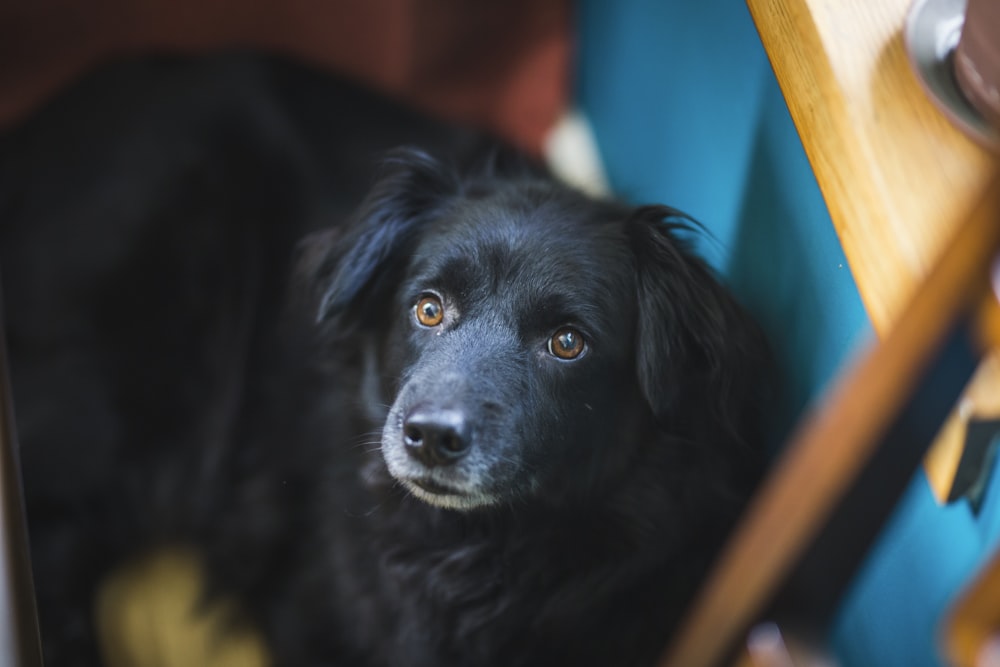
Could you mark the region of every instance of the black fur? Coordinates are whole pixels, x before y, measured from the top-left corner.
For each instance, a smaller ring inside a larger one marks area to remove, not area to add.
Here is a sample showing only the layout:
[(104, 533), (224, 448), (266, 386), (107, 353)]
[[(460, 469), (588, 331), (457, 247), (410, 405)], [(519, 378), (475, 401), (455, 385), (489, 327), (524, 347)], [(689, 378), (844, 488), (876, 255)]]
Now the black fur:
[[(113, 564), (163, 543), (193, 543), (205, 556), (214, 592), (235, 593), (265, 635), (278, 665), (640, 665), (652, 663), (749, 492), (757, 471), (756, 402), (763, 379), (763, 346), (753, 323), (682, 240), (692, 233), (677, 210), (593, 200), (560, 185), (523, 160), (457, 158), (458, 168), (416, 150), (392, 152), (354, 215), (359, 166), (401, 132), (446, 154), (469, 155), (476, 137), (430, 124), (357, 91), (287, 65), (225, 58), (205, 64), (149, 64), (96, 78), (1, 143), (0, 242), (14, 389), (23, 451), (31, 535), (49, 665), (92, 664), (98, 660), (86, 611), (98, 582)], [(438, 466), (411, 454), (416, 413), (447, 417), (463, 447)], [(569, 362), (552, 356), (547, 340), (567, 325), (585, 338), (584, 352)], [(414, 303), (428, 294), (444, 302), (443, 323), (428, 328), (415, 321)], [(323, 104), (352, 113), (358, 125), (336, 133), (337, 117), (316, 112)], [(73, 130), (61, 122), (82, 112), (92, 119)]]

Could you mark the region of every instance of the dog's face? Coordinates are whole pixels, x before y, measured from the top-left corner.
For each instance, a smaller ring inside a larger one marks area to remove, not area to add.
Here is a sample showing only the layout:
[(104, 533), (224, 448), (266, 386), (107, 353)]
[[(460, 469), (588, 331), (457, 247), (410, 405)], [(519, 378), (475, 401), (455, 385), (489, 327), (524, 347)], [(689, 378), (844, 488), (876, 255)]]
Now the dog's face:
[(444, 507), (469, 508), (533, 495), (538, 486), (557, 486), (559, 476), (589, 470), (614, 438), (615, 428), (636, 415), (624, 393), (633, 385), (631, 360), (635, 323), (634, 293), (633, 263), (620, 227), (609, 225), (582, 225), (555, 202), (543, 201), (549, 193), (521, 187), (456, 202), (422, 231), (396, 295), (390, 345), (395, 354), (389, 369), (401, 378), (383, 430), (382, 452), (391, 474), (419, 498)]
[(380, 450), (390, 474), (413, 495), (435, 506), (461, 510), (540, 499), (557, 504), (583, 500), (620, 481), (656, 422), (683, 431), (685, 419), (677, 410), (686, 389), (699, 396), (718, 362), (720, 330), (738, 311), (700, 263), (689, 256), (662, 220), (670, 209), (629, 210), (619, 205), (595, 202), (546, 180), (486, 178), (463, 182), (424, 157), (410, 155), (376, 189), (352, 227), (332, 247), (319, 274), (324, 296), (319, 318), (337, 335), (366, 338), (379, 395), (372, 402), (392, 403), (384, 417)]

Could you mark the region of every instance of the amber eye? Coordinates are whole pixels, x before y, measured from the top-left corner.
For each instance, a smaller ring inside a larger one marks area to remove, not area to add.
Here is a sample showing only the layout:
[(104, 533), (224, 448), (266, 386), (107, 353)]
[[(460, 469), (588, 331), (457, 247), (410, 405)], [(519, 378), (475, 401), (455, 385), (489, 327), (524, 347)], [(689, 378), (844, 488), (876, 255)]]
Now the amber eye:
[(548, 349), (549, 353), (558, 358), (566, 360), (574, 359), (582, 353), (585, 345), (583, 336), (577, 331), (571, 328), (566, 327), (558, 330), (555, 333), (548, 341)]
[(415, 307), (415, 312), (416, 318), (421, 325), (428, 327), (434, 327), (438, 325), (443, 321), (444, 311), (443, 305), (438, 297), (431, 295), (427, 295), (419, 299)]

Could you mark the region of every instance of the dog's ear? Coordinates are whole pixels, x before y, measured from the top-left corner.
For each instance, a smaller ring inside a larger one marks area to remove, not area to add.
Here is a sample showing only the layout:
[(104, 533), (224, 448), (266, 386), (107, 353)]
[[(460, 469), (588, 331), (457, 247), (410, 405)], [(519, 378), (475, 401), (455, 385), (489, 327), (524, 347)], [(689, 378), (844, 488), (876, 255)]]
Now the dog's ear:
[(393, 152), (386, 159), (381, 177), (345, 228), (316, 234), (304, 241), (298, 272), (312, 285), (317, 322), (330, 322), (349, 312), (355, 311), (361, 302), (383, 303), (385, 286), (390, 285), (402, 267), (404, 255), (425, 223), (437, 215), (446, 202), (460, 188), (457, 176), (425, 153), (410, 148)]
[(692, 219), (677, 210), (662, 205), (637, 208), (625, 224), (637, 262), (638, 320), (637, 324), (636, 359), (640, 388), (658, 420), (675, 428), (703, 431), (705, 425), (690, 423), (700, 415), (733, 432), (742, 430), (753, 391), (754, 375), (767, 356), (762, 336), (755, 322), (718, 280), (711, 269), (693, 253), (685, 240), (692, 232)]

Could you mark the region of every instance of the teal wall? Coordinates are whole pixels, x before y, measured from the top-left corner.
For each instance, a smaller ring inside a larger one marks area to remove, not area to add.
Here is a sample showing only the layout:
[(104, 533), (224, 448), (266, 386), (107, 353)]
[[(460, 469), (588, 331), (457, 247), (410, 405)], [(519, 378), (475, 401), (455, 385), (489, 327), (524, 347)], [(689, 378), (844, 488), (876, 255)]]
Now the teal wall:
[[(757, 316), (774, 345), (784, 380), (784, 393), (774, 417), (776, 441), (857, 349), (872, 338), (871, 329), (831, 222), (744, 3), (727, 0), (585, 0), (579, 4), (579, 48), (577, 102), (594, 127), (602, 159), (616, 193), (635, 202), (664, 202), (688, 212), (707, 226), (713, 236), (698, 247)], [(935, 504), (922, 474), (918, 473), (843, 604), (829, 636), (840, 662), (848, 667), (937, 667), (935, 640), (941, 611), (995, 543), (1000, 530), (1000, 503), (990, 489), (983, 513), (976, 519), (965, 502), (942, 508)]]

